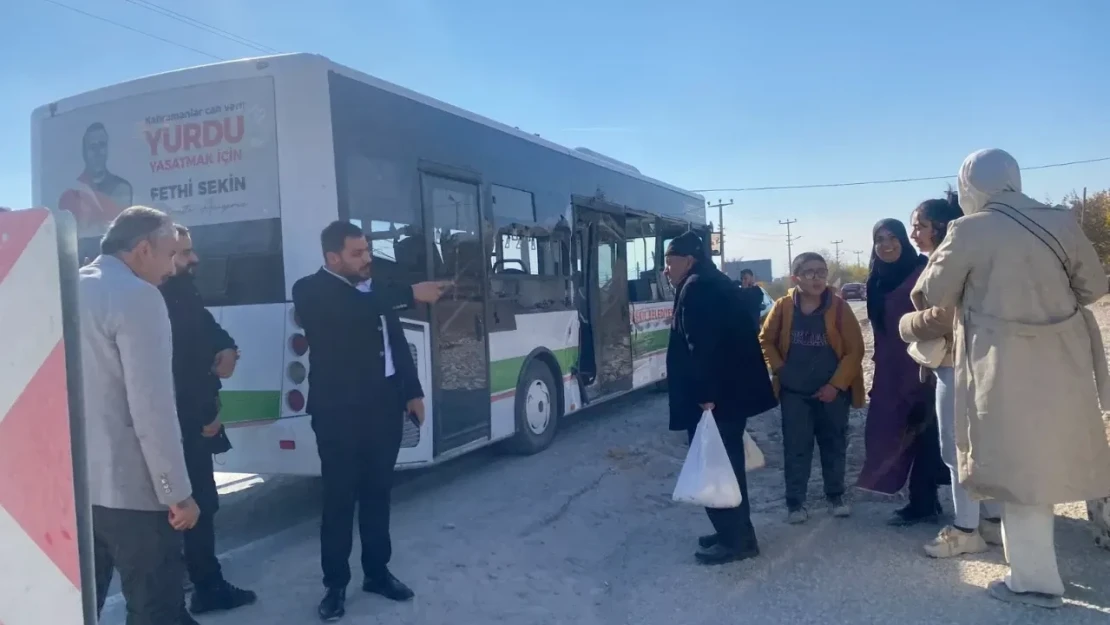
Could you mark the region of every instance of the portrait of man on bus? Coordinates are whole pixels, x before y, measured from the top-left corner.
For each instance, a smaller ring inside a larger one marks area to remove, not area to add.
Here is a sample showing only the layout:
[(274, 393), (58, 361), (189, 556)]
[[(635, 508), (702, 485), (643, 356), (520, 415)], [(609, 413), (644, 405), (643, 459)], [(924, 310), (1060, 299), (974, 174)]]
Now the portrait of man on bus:
[(109, 137), (106, 127), (100, 122), (96, 122), (87, 127), (83, 135), (81, 145), (84, 168), (72, 187), (62, 194), (58, 204), (59, 209), (73, 213), (78, 224), (79, 234), (84, 236), (101, 232), (123, 210), (131, 206), (133, 202), (133, 188), (128, 181), (108, 171), (108, 155)]

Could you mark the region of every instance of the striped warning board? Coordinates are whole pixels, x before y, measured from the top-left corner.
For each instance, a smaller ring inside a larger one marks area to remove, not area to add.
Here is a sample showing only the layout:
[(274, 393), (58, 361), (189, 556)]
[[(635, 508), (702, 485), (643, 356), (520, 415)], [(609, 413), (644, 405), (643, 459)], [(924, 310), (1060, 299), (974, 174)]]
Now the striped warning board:
[[(83, 491), (79, 498), (74, 487), (83, 480), (84, 466), (79, 466), (80, 476), (75, 479), (64, 337), (76, 332), (75, 296), (76, 254), (71, 217), (60, 218), (61, 225), (47, 209), (0, 212), (0, 315), (7, 339), (0, 361), (0, 564), (0, 625), (56, 624), (61, 625), (92, 625), (86, 618), (88, 601), (82, 594), (82, 570), (88, 570), (88, 515), (76, 502), (86, 502)], [(69, 236), (74, 245), (67, 245), (59, 230)]]

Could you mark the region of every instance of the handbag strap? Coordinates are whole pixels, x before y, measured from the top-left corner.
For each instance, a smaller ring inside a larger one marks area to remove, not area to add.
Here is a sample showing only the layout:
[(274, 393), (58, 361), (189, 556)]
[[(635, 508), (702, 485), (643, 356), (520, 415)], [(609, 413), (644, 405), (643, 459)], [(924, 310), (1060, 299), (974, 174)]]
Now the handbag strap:
[[(1005, 216), (1012, 220), (1044, 244), (1056, 257), (1070, 285), (1071, 281), (1068, 265), (1069, 260), (1065, 249), (1055, 235), (1038, 223), (1011, 206), (997, 201), (991, 201), (984, 208)], [(1050, 239), (1052, 243), (1032, 229), (1027, 223), (1035, 226)]]

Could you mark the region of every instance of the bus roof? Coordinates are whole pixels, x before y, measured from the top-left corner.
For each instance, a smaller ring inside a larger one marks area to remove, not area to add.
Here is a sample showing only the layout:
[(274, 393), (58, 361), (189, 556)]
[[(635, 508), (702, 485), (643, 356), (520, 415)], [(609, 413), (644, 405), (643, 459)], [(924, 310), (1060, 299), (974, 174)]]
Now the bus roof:
[(276, 75), (296, 68), (329, 70), (391, 93), (491, 128), (575, 158), (645, 182), (677, 192), (704, 203), (704, 196), (641, 174), (636, 168), (591, 150), (573, 149), (419, 93), (339, 64), (321, 55), (309, 53), (288, 53), (219, 62), (180, 69), (138, 78), (65, 98), (37, 108), (32, 112), (32, 122), (35, 127), (42, 119), (68, 111), (138, 95), (197, 84), (243, 78), (264, 70)]

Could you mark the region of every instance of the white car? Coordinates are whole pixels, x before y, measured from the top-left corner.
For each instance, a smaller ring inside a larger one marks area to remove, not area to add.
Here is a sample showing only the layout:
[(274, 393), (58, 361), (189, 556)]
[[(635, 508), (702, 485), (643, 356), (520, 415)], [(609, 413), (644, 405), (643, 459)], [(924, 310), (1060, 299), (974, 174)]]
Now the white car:
[(759, 287), (763, 294), (763, 298), (760, 313), (760, 323), (762, 324), (774, 305), (774, 301), (764, 288), (761, 286)]

